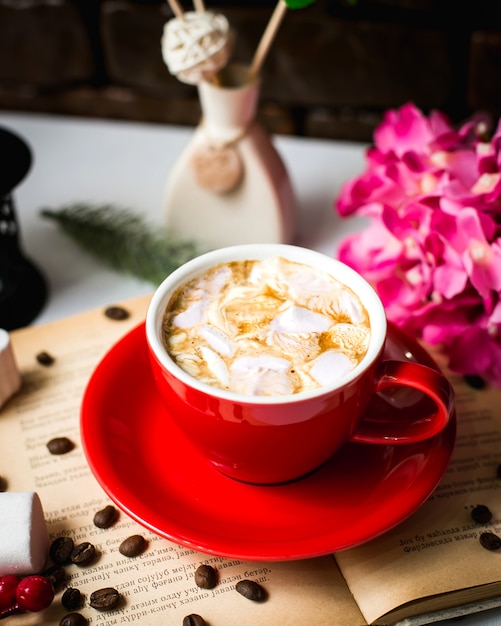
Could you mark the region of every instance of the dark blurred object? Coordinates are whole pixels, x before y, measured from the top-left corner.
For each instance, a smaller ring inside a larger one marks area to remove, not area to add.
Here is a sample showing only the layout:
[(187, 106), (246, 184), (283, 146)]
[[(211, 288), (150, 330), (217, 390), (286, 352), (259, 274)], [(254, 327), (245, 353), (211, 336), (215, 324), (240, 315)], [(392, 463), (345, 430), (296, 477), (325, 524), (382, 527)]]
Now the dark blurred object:
[(33, 263), (25, 257), (20, 248), (19, 233), (13, 198), (13, 191), (30, 169), (32, 158), (30, 149), (22, 139), (5, 128), (0, 128), (0, 154), (3, 165), (0, 174), (0, 327), (9, 331), (29, 324), (37, 315), (45, 303), (47, 292), (45, 281)]

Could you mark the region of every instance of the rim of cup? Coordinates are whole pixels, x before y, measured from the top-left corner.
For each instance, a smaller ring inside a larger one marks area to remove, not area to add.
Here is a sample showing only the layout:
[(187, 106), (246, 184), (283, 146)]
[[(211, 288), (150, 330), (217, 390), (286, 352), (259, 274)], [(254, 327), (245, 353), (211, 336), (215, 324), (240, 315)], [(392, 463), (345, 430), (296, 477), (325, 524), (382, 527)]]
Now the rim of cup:
[[(359, 273), (340, 261), (321, 252), (289, 244), (263, 244), (242, 244), (215, 249), (197, 256), (171, 272), (156, 289), (149, 304), (145, 322), (147, 342), (160, 364), (182, 382), (188, 386), (215, 397), (245, 404), (275, 405), (301, 401), (321, 396), (334, 390), (340, 389), (359, 377), (378, 356), (384, 346), (387, 328), (386, 315), (381, 301), (375, 290)], [(163, 344), (161, 336), (162, 323), (166, 307), (172, 295), (176, 289), (218, 264), (242, 260), (260, 260), (277, 256), (281, 256), (291, 261), (304, 264), (328, 273), (355, 292), (361, 300), (369, 315), (371, 334), (368, 350), (360, 362), (348, 373), (331, 384), (325, 384), (315, 389), (287, 395), (271, 396), (246, 395), (214, 386), (200, 381), (185, 371), (171, 358)]]

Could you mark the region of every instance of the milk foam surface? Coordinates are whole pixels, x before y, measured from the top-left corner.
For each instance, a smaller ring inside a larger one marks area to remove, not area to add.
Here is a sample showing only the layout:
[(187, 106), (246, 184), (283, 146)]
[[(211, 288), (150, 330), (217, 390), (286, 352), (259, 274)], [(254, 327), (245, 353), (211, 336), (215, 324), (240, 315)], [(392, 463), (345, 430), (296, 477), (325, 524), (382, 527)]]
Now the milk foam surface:
[(167, 306), (163, 322), (163, 342), (168, 352), (180, 367), (202, 382), (247, 395), (288, 395), (320, 387), (340, 379), (357, 365), (366, 353), (370, 339), (370, 326), (367, 312), (356, 294), (329, 274), (278, 256), (263, 260), (237, 261), (219, 265), (177, 290)]

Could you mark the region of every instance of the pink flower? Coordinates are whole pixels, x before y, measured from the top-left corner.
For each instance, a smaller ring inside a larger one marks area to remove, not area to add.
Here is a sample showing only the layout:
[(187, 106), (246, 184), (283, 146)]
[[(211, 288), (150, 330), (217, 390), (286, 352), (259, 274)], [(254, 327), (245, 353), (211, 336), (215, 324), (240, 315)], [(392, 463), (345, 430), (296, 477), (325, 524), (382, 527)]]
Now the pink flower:
[(467, 374), (473, 372), (480, 373), (498, 386), (501, 379), (501, 343), (500, 339), (501, 321), (501, 304), (498, 303), (490, 316), (484, 315), (477, 319), (475, 325), (470, 325), (452, 339), (449, 352), (451, 369), (460, 373)]
[(366, 151), (366, 171), (343, 185), (335, 206), (341, 216), (364, 216), (369, 218), (369, 225), (365, 230), (342, 241), (338, 251), (339, 258), (365, 276), (376, 288), (385, 306), (389, 319), (431, 344), (440, 344), (449, 356), (449, 365), (454, 371), (484, 376), (501, 387), (501, 120), (492, 136), (488, 139), (486, 120), (478, 116), (455, 130), (442, 113), (434, 112), (427, 117), (411, 103), (388, 113), (374, 133), (374, 144)]

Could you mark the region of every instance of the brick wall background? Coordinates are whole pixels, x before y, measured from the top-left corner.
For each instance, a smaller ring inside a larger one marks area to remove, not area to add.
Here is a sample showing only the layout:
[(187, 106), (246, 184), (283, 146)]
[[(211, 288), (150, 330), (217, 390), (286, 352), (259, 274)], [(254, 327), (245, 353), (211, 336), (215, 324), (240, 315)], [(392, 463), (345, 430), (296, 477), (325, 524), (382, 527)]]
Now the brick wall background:
[[(500, 0), (467, 0), (461, 3), (453, 0), (318, 0), (306, 9), (288, 11), (263, 69), (259, 116), (270, 132), (330, 138), (368, 141), (384, 110), (412, 101), (426, 112), (433, 108), (443, 110), (457, 123), (476, 111), (489, 111), (496, 119), (501, 116), (501, 41)], [(160, 41), (164, 25), (173, 15), (165, 0), (0, 0), (0, 109), (45, 112), (190, 125), (198, 123), (200, 113), (196, 88), (182, 83), (170, 75), (161, 57)], [(249, 63), (277, 0), (217, 1), (206, 0), (206, 8), (224, 12), (236, 33), (235, 60)], [(184, 10), (192, 10), (191, 2), (181, 1)]]

